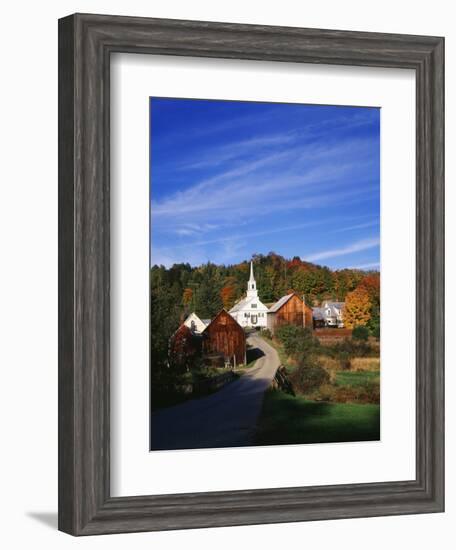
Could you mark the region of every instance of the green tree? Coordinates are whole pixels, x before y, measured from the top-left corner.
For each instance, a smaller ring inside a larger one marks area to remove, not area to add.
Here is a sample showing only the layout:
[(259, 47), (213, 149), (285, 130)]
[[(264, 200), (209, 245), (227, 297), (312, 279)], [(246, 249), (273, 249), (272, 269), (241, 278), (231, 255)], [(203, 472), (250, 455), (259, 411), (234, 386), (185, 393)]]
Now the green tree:
[(223, 305), (220, 293), (222, 285), (221, 278), (216, 266), (213, 264), (208, 263), (201, 269), (201, 280), (196, 293), (195, 304), (198, 316), (205, 318), (212, 318), (222, 309)]

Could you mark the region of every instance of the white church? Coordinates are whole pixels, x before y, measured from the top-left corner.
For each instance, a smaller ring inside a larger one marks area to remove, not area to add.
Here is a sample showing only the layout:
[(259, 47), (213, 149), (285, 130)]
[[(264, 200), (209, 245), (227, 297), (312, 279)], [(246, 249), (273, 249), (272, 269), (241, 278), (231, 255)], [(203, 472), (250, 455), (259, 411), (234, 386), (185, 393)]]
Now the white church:
[(233, 306), (228, 313), (243, 327), (267, 327), (267, 318), (268, 308), (258, 299), (258, 292), (256, 287), (256, 283), (253, 272), (253, 261), (250, 264), (250, 277), (247, 286), (247, 295)]

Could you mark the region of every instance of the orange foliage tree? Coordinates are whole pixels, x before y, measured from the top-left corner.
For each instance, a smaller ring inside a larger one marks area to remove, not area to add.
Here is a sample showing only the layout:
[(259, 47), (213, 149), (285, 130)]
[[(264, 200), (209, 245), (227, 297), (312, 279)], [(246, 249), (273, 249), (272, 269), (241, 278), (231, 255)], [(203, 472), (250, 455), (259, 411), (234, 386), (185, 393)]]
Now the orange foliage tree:
[(344, 313), (344, 323), (347, 328), (352, 329), (357, 326), (365, 326), (371, 318), (371, 303), (369, 298), (369, 294), (365, 288), (360, 286), (346, 295)]
[(364, 288), (368, 292), (370, 301), (371, 301), (372, 305), (378, 306), (380, 302), (380, 274), (372, 274), (364, 277), (360, 282), (359, 286)]
[(225, 286), (221, 289), (220, 294), (223, 304), (224, 309), (228, 309), (232, 307), (234, 303), (235, 290), (234, 287), (230, 286)]
[(186, 305), (190, 304), (192, 300), (193, 296), (193, 290), (190, 288), (185, 288), (183, 294), (183, 304)]

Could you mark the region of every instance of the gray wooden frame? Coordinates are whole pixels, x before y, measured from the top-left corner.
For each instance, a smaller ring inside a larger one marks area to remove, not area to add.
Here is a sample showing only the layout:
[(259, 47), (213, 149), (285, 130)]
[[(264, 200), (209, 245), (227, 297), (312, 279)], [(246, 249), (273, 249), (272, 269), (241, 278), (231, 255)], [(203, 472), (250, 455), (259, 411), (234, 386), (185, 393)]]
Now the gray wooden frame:
[[(439, 512), (444, 510), (444, 116), (444, 38), (369, 33), (76, 14), (59, 20), (59, 530), (78, 535), (253, 524), (370, 516)], [(109, 181), (109, 148), (110, 56), (112, 52), (146, 53), (224, 58), (405, 68), (416, 70), (416, 179), (417, 201), (416, 302), (417, 306), (416, 387), (416, 479), (394, 482), (114, 498), (110, 496), (110, 407), (109, 250), (110, 246)]]

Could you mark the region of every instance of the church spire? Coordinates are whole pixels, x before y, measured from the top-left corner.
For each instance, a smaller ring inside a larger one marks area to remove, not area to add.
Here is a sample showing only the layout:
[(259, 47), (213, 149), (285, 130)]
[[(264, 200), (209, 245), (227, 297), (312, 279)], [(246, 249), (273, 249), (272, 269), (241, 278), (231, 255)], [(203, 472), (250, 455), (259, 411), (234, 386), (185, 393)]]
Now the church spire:
[(250, 275), (249, 282), (255, 282), (254, 276), (253, 273), (253, 261), (251, 261), (250, 264)]
[(247, 286), (247, 297), (257, 297), (258, 295), (256, 287), (256, 282), (254, 277), (253, 268), (253, 261), (251, 261), (250, 264), (250, 277)]

